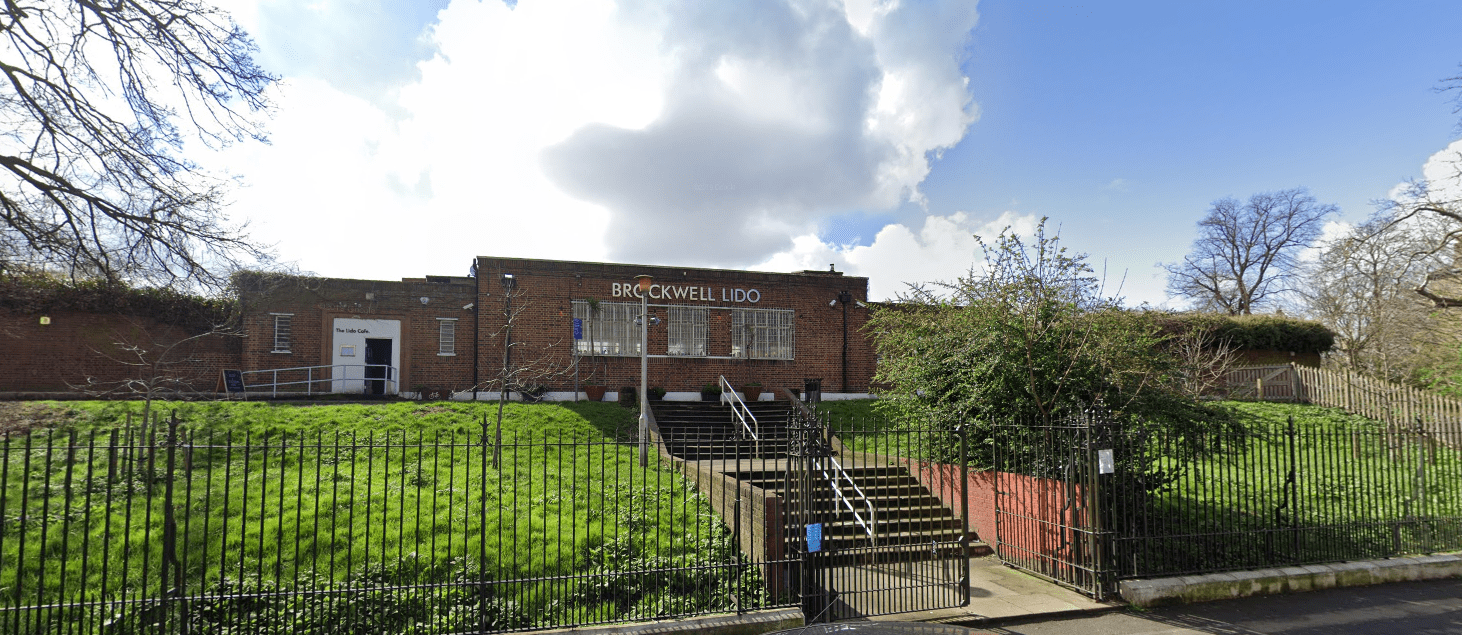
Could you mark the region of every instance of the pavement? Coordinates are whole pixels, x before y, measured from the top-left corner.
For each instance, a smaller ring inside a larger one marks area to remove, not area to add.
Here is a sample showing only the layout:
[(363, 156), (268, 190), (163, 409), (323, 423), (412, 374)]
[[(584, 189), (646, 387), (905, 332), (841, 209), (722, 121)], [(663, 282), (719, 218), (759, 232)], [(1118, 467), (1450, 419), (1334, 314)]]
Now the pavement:
[(1462, 635), (1462, 578), (1395, 583), (1216, 601), (1146, 610), (1132, 609), (1117, 612), (1050, 618), (1035, 616), (1029, 621), (980, 628), (977, 632), (999, 635), (1380, 635), (1385, 634)]
[[(978, 627), (1015, 620), (1044, 619), (1109, 612), (1123, 608), (1125, 603), (1097, 601), (1083, 594), (1004, 565), (994, 556), (971, 558), (971, 596), (969, 605), (962, 607), (901, 612), (867, 618), (874, 621), (930, 622)], [(944, 604), (955, 604), (953, 585), (933, 588), (912, 586), (924, 582), (949, 580), (950, 573), (936, 568), (905, 570), (886, 566), (877, 568), (865, 567), (840, 572), (845, 581), (834, 580), (835, 587), (846, 591), (860, 584), (868, 588), (898, 588), (900, 578), (905, 578), (921, 599), (939, 593), (949, 594)], [(850, 591), (842, 596), (853, 614), (900, 610), (898, 593), (872, 593), (865, 595)]]

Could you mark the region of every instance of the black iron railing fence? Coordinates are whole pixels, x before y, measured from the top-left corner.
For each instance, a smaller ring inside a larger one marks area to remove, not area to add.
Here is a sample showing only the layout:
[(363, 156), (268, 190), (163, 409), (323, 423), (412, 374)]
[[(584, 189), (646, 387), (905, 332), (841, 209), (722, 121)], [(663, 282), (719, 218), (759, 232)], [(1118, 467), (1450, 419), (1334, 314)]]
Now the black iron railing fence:
[[(1053, 424), (972, 424), (959, 432), (887, 423), (783, 426), (755, 439), (690, 423), (661, 437), (643, 466), (635, 440), (607, 440), (596, 430), (507, 435), (499, 450), (485, 421), (430, 431), (270, 433), (219, 432), (171, 422), (106, 430), (37, 430), (0, 439), (0, 634), (252, 633), (479, 633), (614, 622), (824, 603), (812, 616), (853, 617), (957, 605), (968, 595), (962, 564), (972, 529), (1010, 563), (1102, 596), (1116, 580), (1462, 550), (1462, 428), (1454, 423), (1399, 426), (1353, 419), (1177, 428), (1115, 422), (1092, 412)], [(812, 551), (810, 524), (820, 525), (825, 547)]]
[(1115, 450), (1127, 472), (1109, 477), (1115, 567), (1121, 577), (1144, 577), (1356, 560), (1462, 549), (1462, 455), (1450, 441), (1460, 433), (1457, 424), (1395, 426), (1366, 421), (1296, 422), (1292, 417), (1283, 425), (1249, 427), (1241, 431), (1200, 431), (1177, 434), (1156, 430), (1133, 430), (1115, 437)]
[(1462, 549), (1462, 452), (1456, 449), (1462, 430), (1456, 421), (1401, 426), (1352, 418), (1272, 423), (1253, 421), (1224, 426), (1196, 425), (1183, 429), (1113, 420), (1102, 413), (1086, 412), (1055, 423), (1007, 423), (991, 426), (990, 443), (995, 447), (996, 551), (1016, 565), (1100, 595), (1121, 578), (1157, 577), (1400, 556)]
[(564, 434), (506, 437), (496, 467), (490, 433), (471, 423), (456, 431), (356, 433), (215, 433), (190, 429), (175, 420), (131, 429), (39, 431), (0, 440), (0, 633), (448, 633), (487, 632), (646, 619), (796, 604), (793, 598), (768, 596), (758, 563), (740, 553), (743, 536), (729, 531), (703, 492), (667, 459), (641, 466), (633, 444)]

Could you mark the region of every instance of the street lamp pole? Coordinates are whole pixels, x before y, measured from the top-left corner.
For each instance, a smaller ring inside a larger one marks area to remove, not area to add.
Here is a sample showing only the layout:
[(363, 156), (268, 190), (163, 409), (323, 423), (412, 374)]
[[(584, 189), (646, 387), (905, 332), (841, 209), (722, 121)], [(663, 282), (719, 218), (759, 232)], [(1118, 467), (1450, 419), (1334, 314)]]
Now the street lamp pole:
[(641, 467), (648, 466), (648, 399), (647, 392), (648, 328), (649, 324), (648, 307), (648, 298), (653, 279), (651, 275), (640, 275), (636, 277), (640, 294), (642, 308), (640, 321), (641, 329), (640, 355), (641, 363), (641, 378), (639, 394), (640, 407), (639, 430), (639, 441), (640, 461)]

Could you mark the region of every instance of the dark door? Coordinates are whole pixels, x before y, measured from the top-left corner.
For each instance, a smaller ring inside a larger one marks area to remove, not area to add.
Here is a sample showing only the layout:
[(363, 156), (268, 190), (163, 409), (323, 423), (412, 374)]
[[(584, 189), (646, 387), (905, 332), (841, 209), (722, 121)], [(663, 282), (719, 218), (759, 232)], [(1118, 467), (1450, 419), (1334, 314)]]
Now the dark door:
[(386, 395), (386, 380), (391, 379), (390, 366), (392, 354), (392, 339), (365, 339), (365, 363), (366, 393), (373, 395)]

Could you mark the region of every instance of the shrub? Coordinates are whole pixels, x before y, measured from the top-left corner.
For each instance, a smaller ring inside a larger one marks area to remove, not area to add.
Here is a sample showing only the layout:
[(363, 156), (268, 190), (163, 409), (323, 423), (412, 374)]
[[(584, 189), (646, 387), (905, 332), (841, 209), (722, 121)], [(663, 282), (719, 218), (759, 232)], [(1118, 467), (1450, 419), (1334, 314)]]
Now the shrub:
[(1105, 296), (1084, 255), (1067, 253), (1056, 237), (1044, 234), (1044, 220), (1030, 245), (1014, 234), (1002, 233), (996, 245), (985, 247), (985, 265), (954, 282), (914, 288), (898, 305), (877, 310), (870, 319), (881, 357), (876, 380), (892, 385), (878, 407), (892, 419), (934, 425), (948, 429), (965, 421), (980, 423), (993, 420), (1047, 423), (1100, 402), (1121, 422), (1141, 421), (1171, 427), (1198, 426), (1232, 419), (1182, 394), (1178, 361), (1164, 350), (1164, 340), (1155, 312), (1122, 308), (1119, 298)]

